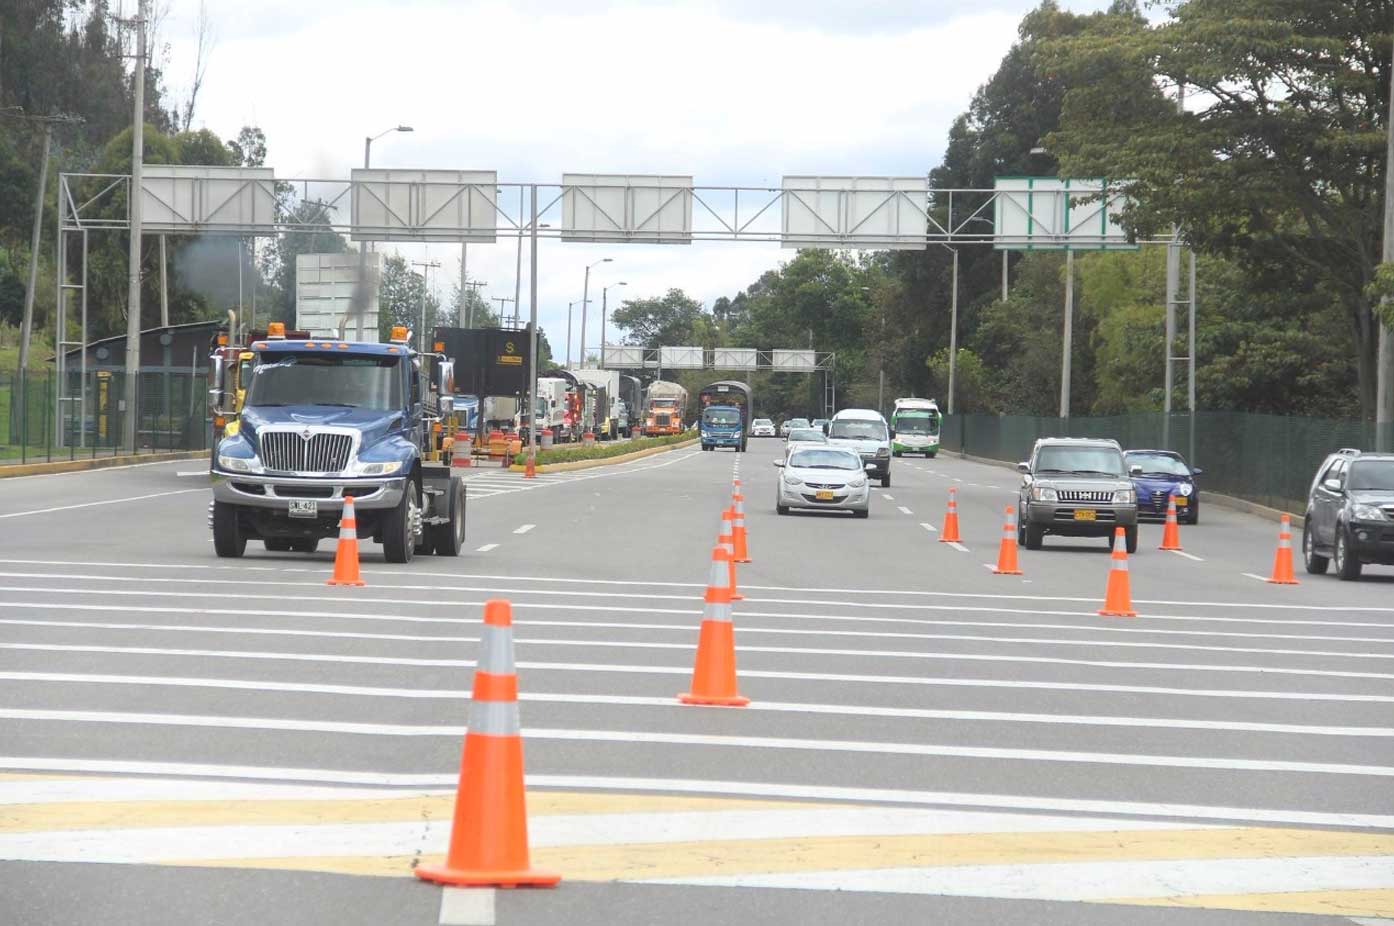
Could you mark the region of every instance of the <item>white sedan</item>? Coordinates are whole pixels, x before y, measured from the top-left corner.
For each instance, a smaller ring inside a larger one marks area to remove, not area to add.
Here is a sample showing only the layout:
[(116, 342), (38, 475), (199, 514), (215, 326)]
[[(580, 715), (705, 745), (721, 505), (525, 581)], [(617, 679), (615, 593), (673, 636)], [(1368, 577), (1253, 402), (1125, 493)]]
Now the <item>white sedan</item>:
[(753, 420), (751, 430), (751, 437), (776, 437), (776, 429), (772, 420), (765, 418), (758, 418)]
[(785, 460), (773, 462), (780, 471), (777, 483), (776, 510), (779, 515), (788, 514), (791, 508), (813, 508), (851, 511), (858, 518), (868, 518), (870, 493), (863, 461), (856, 451), (811, 443), (791, 450)]

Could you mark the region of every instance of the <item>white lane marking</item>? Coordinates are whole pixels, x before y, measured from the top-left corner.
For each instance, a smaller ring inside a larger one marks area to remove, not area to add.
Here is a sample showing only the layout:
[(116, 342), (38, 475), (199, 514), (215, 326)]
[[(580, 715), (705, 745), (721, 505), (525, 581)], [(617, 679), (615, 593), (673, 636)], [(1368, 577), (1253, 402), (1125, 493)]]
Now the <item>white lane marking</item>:
[(197, 492), (205, 493), (209, 491), (206, 487), (184, 490), (175, 490), (138, 496), (112, 499), (32, 510), (0, 514), (0, 519), (6, 519), (101, 506), (159, 498)]
[(884, 499), (889, 501), (893, 501), (894, 497), (890, 494), (882, 493)]
[[(761, 712), (1031, 724), (1250, 732), (1305, 736), (1394, 737), (1394, 727), (1356, 726), (1334, 726), (1172, 718), (1027, 713), (969, 710), (928, 709), (829, 704), (756, 701), (746, 708), (752, 714)], [(49, 682), (67, 684), (122, 685), (142, 687), (197, 688), (211, 690), (270, 691), (298, 694), (329, 694), (355, 697), (418, 700), (470, 700), (468, 689), (397, 688), (289, 682), (253, 679), (192, 678), (35, 672), (0, 672), (0, 681)], [(518, 700), (525, 702), (649, 707), (683, 710), (683, 706), (673, 698), (582, 693), (521, 692)]]
[[(1088, 624), (1024, 623), (1017, 621), (981, 621), (827, 615), (790, 612), (741, 611), (741, 617), (766, 617), (829, 622), (906, 624), (916, 626), (1064, 630), (1105, 634), (1218, 637), (1249, 639), (1280, 639), (1394, 645), (1394, 637), (1369, 637), (1308, 634), (1258, 633), (1209, 630), (1179, 630), (1162, 628), (1098, 626), (1096, 612), (1007, 611), (1011, 614), (1058, 614), (1083, 618)], [(471, 617), (432, 617), (391, 613), (173, 607), (2, 601), (4, 606), (22, 609), (88, 611), (126, 613), (314, 618), (355, 621), (456, 624), (477, 627), (480, 619)], [(763, 633), (919, 639), (934, 639), (930, 634), (858, 630), (813, 630), (754, 627), (741, 622), (741, 633)], [(557, 609), (649, 614), (700, 615), (699, 609), (630, 608), (514, 602), (519, 609)], [(691, 624), (651, 624), (622, 621), (600, 622), (529, 620), (529, 626), (604, 627), (639, 629), (668, 629), (690, 633)], [(1362, 658), (1388, 658), (1362, 651), (1358, 654), (1343, 651), (1331, 655), (1358, 655)], [(452, 601), (453, 606), (483, 605), (483, 601)], [(312, 600), (343, 602), (342, 597), (320, 596)], [(1002, 640), (994, 635), (963, 639)], [(956, 611), (980, 611), (975, 608), (952, 608)], [(1315, 652), (1303, 649), (1297, 653), (1310, 656)]]
[(961, 483), (964, 481), (959, 477), (953, 477), (953, 481)]
[[(1176, 694), (1186, 696), (1275, 698), (1282, 699), (1394, 703), (1394, 696), (1361, 694), (1294, 693), (1168, 688), (1157, 686), (1130, 686), (988, 679), (953, 679), (906, 676), (749, 670), (741, 669), (744, 676), (758, 678), (861, 682), (884, 684), (939, 685), (965, 687), (993, 687), (1082, 691), (1120, 691)], [(112, 655), (177, 656), (245, 660), (393, 666), (473, 668), (474, 660), (436, 659), (263, 651), (184, 649), (144, 647), (114, 647), (5, 643), (0, 649), (23, 651), (100, 653)], [(643, 664), (603, 664), (529, 661), (517, 663), (521, 667), (560, 671), (676, 675), (690, 674), (690, 667)], [(1188, 668), (1229, 672), (1241, 669), (1260, 674), (1290, 674), (1364, 677), (1364, 673), (1322, 673), (1254, 667), (1196, 666), (1173, 664), (1120, 663), (1125, 667), (1159, 668), (1169, 671)], [(1071, 660), (1023, 659), (979, 656), (974, 658), (995, 661), (1026, 661), (1098, 666), (1106, 663)], [(933, 659), (961, 660), (971, 658), (955, 654), (918, 654)], [(647, 648), (689, 648), (678, 644), (646, 644)], [(763, 651), (780, 651), (784, 648), (757, 648)]]
[(1251, 573), (1246, 572), (1241, 575), (1260, 582), (1267, 583), (1267, 577)]
[[(1067, 602), (1097, 604), (1098, 597), (1027, 595), (1013, 595), (908, 589), (883, 589), (757, 585), (741, 584), (744, 590), (889, 596)], [(249, 563), (229, 566), (195, 562), (167, 564), (128, 562), (65, 561), (0, 558), (0, 564), (125, 568), (246, 572), (252, 570), (287, 573), (322, 572), (322, 567), (253, 566)], [(439, 577), (452, 579), (563, 584), (583, 584), (620, 587), (629, 586), (704, 589), (706, 583), (644, 580), (568, 578), (543, 576), (454, 573), (422, 569), (411, 574), (422, 578)], [(1394, 614), (1394, 607), (1353, 604), (1334, 605), (1133, 598), (1134, 604), (1260, 610), (1288, 610), (1341, 613), (1353, 611)], [(99, 581), (158, 581), (152, 578), (90, 573), (0, 573), (7, 576)], [(363, 574), (401, 577), (401, 570), (363, 567)], [(1291, 623), (1329, 623), (1333, 625), (1388, 627), (1388, 622), (1357, 623), (1295, 621)], [(183, 579), (188, 582), (227, 582), (246, 585), (241, 578), (227, 580), (207, 579)], [(391, 586), (398, 588), (422, 588), (434, 590), (460, 590), (447, 586)], [(1212, 618), (1263, 623), (1272, 621), (1256, 619)], [(846, 606), (869, 606), (858, 602), (838, 602)], [(1265, 582), (1265, 577), (1245, 574)], [(1157, 615), (1148, 614), (1148, 620), (1156, 619)], [(899, 604), (892, 607), (920, 607)]]
[[(1240, 673), (1377, 680), (1394, 680), (1394, 673), (1319, 670), (1260, 665), (1205, 664), (1064, 658), (1055, 657), (952, 652), (747, 645), (740, 647), (746, 653), (848, 657), (877, 659), (942, 660), (969, 662), (999, 662), (1038, 665), (1082, 666), (1091, 668)], [(376, 639), (425, 642), (474, 643), (478, 638), (340, 632), (270, 628), (258, 628), (140, 625), (108, 625), (67, 621), (70, 626), (138, 630), (159, 629), (239, 635), (273, 635), (343, 639)], [(1303, 656), (1311, 654), (1300, 651), (1279, 651), (1247, 648), (1209, 647), (1187, 644), (1101, 643), (1090, 641), (1053, 641), (1030, 638), (979, 638), (982, 642), (1050, 643), (1055, 645), (1148, 648), (1234, 653), (1272, 653)], [(689, 650), (691, 643), (604, 639), (540, 638), (518, 637), (519, 645), (592, 648)], [(153, 655), (180, 655), (183, 651), (141, 647), (106, 647), (82, 645), (0, 642), (0, 649), (27, 651), (129, 652)], [(966, 636), (939, 635), (931, 638), (974, 639)], [(1375, 654), (1371, 658), (1389, 660), (1394, 656)], [(37, 623), (6, 620), (2, 623)], [(1350, 656), (1344, 653), (1322, 655)]]
[(950, 542), (948, 545), (960, 552), (967, 553), (971, 551), (959, 542)]
[[(697, 734), (625, 730), (527, 728), (528, 739), (573, 742), (637, 743), (677, 746), (702, 746), (958, 758), (979, 758), (1018, 761), (1093, 764), (1132, 767), (1259, 771), (1378, 777), (1394, 777), (1394, 767), (1373, 765), (1282, 760), (969, 746), (923, 743), (810, 739), (786, 737)], [(234, 716), (0, 708), (0, 719), (100, 724), (174, 726), (213, 729), (271, 730), (401, 737), (459, 737), (467, 730), (463, 725), (411, 725)]]
[(533, 529), (537, 525), (533, 524), (524, 524), (514, 530), (513, 533), (518, 534), (525, 534)]
[(198, 471), (192, 471), (178, 472), (174, 475), (178, 477), (190, 477), (209, 476), (210, 474), (208, 470), (200, 470)]
[(930, 532), (937, 532), (937, 528), (933, 525), (929, 523), (925, 522), (920, 522), (920, 526)]
[(1389, 883), (1389, 856), (1346, 856), (1136, 861), (964, 865), (764, 874), (714, 875), (681, 878), (623, 879), (638, 883), (752, 888), (851, 891), (1024, 900), (1086, 901), (1136, 897), (1147, 898), (1216, 894), (1258, 894), (1295, 891), (1336, 891), (1386, 888)]
[(913, 515), (913, 513), (908, 507), (902, 506), (898, 506), (899, 511), (906, 515)]
[(1171, 550), (1165, 552), (1170, 552), (1174, 554), (1191, 560), (1197, 562), (1205, 562), (1203, 558), (1187, 552), (1179, 550)]
[[(1394, 829), (1394, 815), (1313, 812), (1291, 809), (1253, 808), (983, 794), (731, 781), (527, 774), (526, 786), (557, 789), (707, 794), (857, 802), (1064, 812), (1224, 821), (1279, 823), (1350, 828)], [(455, 788), (459, 781), (456, 773), (403, 773), (138, 761), (17, 756), (0, 756), (0, 768), (23, 771), (176, 776), (257, 781), (302, 782), (396, 788)]]
[(497, 543), (489, 543), (477, 548), (476, 552), (484, 553), (495, 549), (500, 545)]
[[(127, 464), (119, 466), (106, 466), (97, 468), (56, 473), (43, 473), (24, 476), (14, 476), (5, 478), (6, 483), (22, 479), (50, 479), (54, 478), (104, 474), (120, 470), (158, 466), (173, 466), (187, 464), (191, 459), (177, 459), (173, 460), (159, 460), (143, 463)], [(60, 459), (52, 462), (66, 462)]]
[(465, 888), (447, 886), (442, 890), (441, 904), (439, 914), (439, 926), (493, 926), (496, 922), (495, 889)]

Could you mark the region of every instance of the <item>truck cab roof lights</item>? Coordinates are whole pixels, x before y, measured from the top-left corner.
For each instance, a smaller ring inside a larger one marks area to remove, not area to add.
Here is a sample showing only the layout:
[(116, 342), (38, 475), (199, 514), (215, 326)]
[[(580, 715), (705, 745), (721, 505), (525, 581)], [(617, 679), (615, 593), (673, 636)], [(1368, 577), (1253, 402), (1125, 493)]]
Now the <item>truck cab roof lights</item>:
[(399, 344), (405, 344), (408, 339), (408, 332), (406, 326), (392, 326), (389, 339), (392, 343)]
[(268, 340), (284, 340), (286, 331), (284, 322), (272, 322), (268, 324), (267, 335)]

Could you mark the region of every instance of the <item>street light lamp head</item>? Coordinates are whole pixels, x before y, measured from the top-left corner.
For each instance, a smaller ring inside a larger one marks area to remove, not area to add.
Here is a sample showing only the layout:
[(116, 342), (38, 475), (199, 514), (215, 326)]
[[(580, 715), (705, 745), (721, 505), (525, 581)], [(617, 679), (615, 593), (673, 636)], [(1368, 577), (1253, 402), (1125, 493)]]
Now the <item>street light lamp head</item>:
[(413, 132), (414, 130), (413, 126), (403, 125), (398, 125), (394, 131), (401, 132)]
[(614, 259), (608, 257), (602, 259), (601, 262), (612, 262), (613, 260)]

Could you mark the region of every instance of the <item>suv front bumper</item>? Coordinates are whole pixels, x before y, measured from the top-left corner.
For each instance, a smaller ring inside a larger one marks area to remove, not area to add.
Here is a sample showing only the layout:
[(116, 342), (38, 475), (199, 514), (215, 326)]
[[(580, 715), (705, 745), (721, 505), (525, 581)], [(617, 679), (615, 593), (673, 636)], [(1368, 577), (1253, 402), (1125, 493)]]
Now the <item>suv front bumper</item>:
[(1394, 524), (1387, 521), (1368, 521), (1358, 520), (1349, 522), (1347, 529), (1347, 538), (1351, 554), (1363, 562), (1394, 566)]
[(213, 499), (218, 502), (287, 513), (291, 500), (313, 499), (321, 512), (342, 512), (344, 495), (352, 496), (356, 510), (393, 509), (400, 503), (408, 478), (404, 476), (381, 478), (313, 478), (259, 474), (233, 474), (215, 470), (212, 474)]
[[(1069, 502), (1046, 502), (1030, 501), (1023, 506), (1023, 513), (1026, 523), (1042, 526), (1050, 533), (1069, 536), (1109, 536), (1117, 526), (1132, 527), (1138, 523), (1138, 511), (1135, 505), (1095, 506)], [(1089, 511), (1093, 513), (1092, 518), (1080, 520), (1076, 515), (1076, 511)]]

